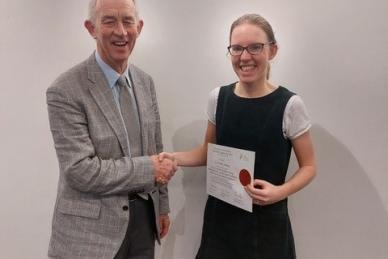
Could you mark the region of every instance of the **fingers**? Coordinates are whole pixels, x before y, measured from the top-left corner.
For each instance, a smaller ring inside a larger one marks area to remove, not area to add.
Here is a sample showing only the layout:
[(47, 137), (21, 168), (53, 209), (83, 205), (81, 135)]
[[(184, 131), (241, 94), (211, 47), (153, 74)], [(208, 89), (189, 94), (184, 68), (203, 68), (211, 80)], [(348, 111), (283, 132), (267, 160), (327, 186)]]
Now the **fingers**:
[(165, 160), (167, 153), (165, 152), (161, 152), (158, 156), (158, 158), (159, 162), (163, 161), (164, 158)]
[(160, 237), (160, 238), (164, 238), (168, 232), (168, 228), (163, 226), (161, 226)]
[(155, 178), (156, 182), (163, 185), (168, 183), (174, 175), (178, 168), (177, 162), (172, 154), (164, 152), (163, 152), (156, 156), (152, 156), (152, 159), (154, 163)]
[(249, 196), (251, 197), (254, 204), (264, 206), (272, 203), (272, 196), (271, 192), (272, 188), (273, 185), (266, 181), (255, 179), (252, 184), (249, 185), (245, 187), (245, 189)]
[(167, 184), (169, 180), (166, 179), (162, 177), (157, 177), (156, 180), (156, 182), (163, 185)]
[(168, 232), (170, 224), (170, 220), (168, 215), (160, 215), (160, 237), (163, 238)]
[(267, 186), (268, 186), (266, 181), (255, 179), (252, 183), (246, 186), (245, 185), (245, 189), (251, 196), (254, 195), (263, 195), (263, 194), (265, 191)]
[(271, 204), (267, 201), (257, 199), (253, 199), (253, 204), (254, 204), (258, 205), (263, 206)]
[(174, 164), (171, 160), (167, 159), (164, 159), (164, 160), (160, 162), (160, 164), (162, 175), (165, 179), (170, 180), (174, 175), (176, 170), (174, 170)]
[(258, 179), (254, 179), (253, 184), (254, 187), (258, 189), (263, 189), (267, 186), (268, 186), (269, 183), (266, 181)]
[(160, 237), (161, 239), (165, 237), (167, 233), (167, 230), (163, 229), (162, 229), (160, 233)]
[(174, 174), (178, 169), (178, 163), (175, 157), (174, 153), (162, 152), (158, 155), (158, 158), (161, 163), (163, 160), (168, 159), (172, 161), (173, 162), (173, 166)]
[(173, 153), (163, 152), (161, 152), (158, 156), (160, 162), (164, 160), (165, 159), (169, 159), (173, 161), (175, 161), (175, 157)]
[(252, 186), (253, 185), (249, 185), (245, 187), (245, 189), (249, 196), (254, 200), (260, 200), (265, 198), (265, 194), (263, 190), (262, 189), (258, 189)]

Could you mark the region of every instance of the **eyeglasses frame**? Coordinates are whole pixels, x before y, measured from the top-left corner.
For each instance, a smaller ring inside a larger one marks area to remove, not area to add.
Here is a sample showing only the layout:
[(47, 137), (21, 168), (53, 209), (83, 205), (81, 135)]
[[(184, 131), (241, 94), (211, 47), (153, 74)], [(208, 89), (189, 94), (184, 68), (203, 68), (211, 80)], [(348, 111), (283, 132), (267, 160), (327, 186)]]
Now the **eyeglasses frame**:
[[(275, 42), (271, 41), (273, 42), (261, 43), (261, 42), (249, 44), (248, 46), (244, 47), (240, 45), (236, 44), (230, 45), (227, 47), (228, 53), (232, 56), (241, 56), (245, 50), (251, 55), (257, 55), (261, 53), (262, 53), (263, 50), (265, 45), (269, 45), (269, 46), (274, 44)], [(251, 53), (248, 49), (248, 48), (253, 45), (261, 45), (261, 49), (260, 52), (256, 53)], [(242, 49), (241, 53), (233, 55), (230, 50), (232, 46), (240, 46)]]

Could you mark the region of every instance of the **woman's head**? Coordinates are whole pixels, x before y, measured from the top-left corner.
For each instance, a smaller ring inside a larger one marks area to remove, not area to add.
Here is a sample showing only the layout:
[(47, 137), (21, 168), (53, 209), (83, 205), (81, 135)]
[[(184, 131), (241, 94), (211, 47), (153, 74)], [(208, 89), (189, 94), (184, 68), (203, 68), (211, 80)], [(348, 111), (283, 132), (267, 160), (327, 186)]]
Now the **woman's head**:
[(273, 59), (277, 52), (277, 43), (271, 26), (262, 16), (255, 14), (246, 14), (235, 20), (231, 26), (229, 39), (230, 43), (229, 50), (233, 67), (240, 80), (240, 82), (250, 84), (255, 83), (259, 83), (269, 78), (269, 60)]
[(271, 42), (275, 44), (277, 43), (274, 34), (272, 27), (266, 19), (265, 19), (261, 16), (257, 14), (245, 14), (234, 21), (231, 26), (230, 31), (229, 39), (231, 42), (231, 39), (232, 33), (235, 28), (236, 27), (242, 24), (246, 24), (246, 23), (254, 25), (259, 27), (264, 31), (267, 36), (268, 42)]

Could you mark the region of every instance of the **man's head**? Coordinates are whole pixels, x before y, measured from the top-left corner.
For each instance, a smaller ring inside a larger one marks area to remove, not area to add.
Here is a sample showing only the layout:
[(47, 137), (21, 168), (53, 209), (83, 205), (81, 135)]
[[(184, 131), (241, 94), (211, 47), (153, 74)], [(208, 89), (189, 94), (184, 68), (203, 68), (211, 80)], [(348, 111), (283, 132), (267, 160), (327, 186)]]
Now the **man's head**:
[(85, 26), (92, 37), (96, 39), (97, 45), (97, 51), (103, 60), (119, 73), (122, 73), (126, 67), (128, 59), (134, 47), (136, 40), (140, 33), (143, 26), (143, 21), (139, 18), (134, 0), (91, 0), (89, 4), (89, 15), (88, 20), (85, 21)]

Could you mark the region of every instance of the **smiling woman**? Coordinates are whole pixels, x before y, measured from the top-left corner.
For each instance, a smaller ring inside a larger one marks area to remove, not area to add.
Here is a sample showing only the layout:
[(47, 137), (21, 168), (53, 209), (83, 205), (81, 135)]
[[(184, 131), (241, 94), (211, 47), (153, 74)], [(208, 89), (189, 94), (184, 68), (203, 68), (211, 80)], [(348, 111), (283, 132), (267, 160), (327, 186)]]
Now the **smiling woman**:
[[(268, 64), (277, 54), (277, 45), (270, 24), (258, 14), (247, 14), (237, 19), (231, 26), (229, 51), (233, 68), (239, 80), (237, 83), (217, 88), (211, 92), (208, 105), (208, 124), (204, 143), (195, 149), (189, 151), (172, 153), (162, 153), (160, 157), (175, 158), (180, 166), (200, 166), (206, 164), (208, 142), (255, 152), (254, 180), (247, 179), (243, 170), (238, 177), (253, 202), (253, 213), (242, 210), (210, 195), (206, 204), (201, 243), (196, 259), (221, 258), (225, 259), (246, 258), (273, 258), (292, 259), (296, 258), (293, 235), (287, 207), (287, 198), (307, 185), (315, 176), (315, 159), (313, 146), (309, 131), (311, 126), (305, 107), (300, 97), (283, 87), (273, 85), (267, 80)], [(299, 166), (290, 179), (285, 181), (292, 148), (297, 156)]]
[(249, 91), (255, 90), (263, 92), (249, 93), (253, 95), (265, 95), (272, 91), (275, 88), (266, 82), (269, 77), (269, 61), (273, 59), (277, 52), (277, 44), (271, 27), (267, 21), (260, 16), (249, 15), (245, 15), (236, 20), (231, 26), (230, 37), (230, 43), (229, 52), (231, 56), (232, 65), (235, 72), (239, 78), (239, 82), (236, 91), (244, 95), (243, 91), (250, 89)]

